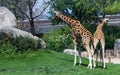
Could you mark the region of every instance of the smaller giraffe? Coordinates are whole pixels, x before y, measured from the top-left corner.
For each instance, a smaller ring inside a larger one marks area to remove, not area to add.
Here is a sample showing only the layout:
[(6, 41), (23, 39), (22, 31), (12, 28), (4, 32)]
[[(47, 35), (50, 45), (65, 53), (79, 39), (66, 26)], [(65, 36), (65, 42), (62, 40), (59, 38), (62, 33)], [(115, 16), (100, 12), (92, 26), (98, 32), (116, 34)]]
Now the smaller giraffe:
[[(96, 47), (99, 41), (101, 43), (102, 49), (102, 56), (103, 68), (107, 67), (105, 65), (104, 55), (105, 47), (105, 41), (104, 34), (102, 30), (103, 25), (107, 22), (108, 19), (104, 18), (103, 18), (101, 22), (99, 23), (93, 36), (94, 43), (93, 44), (95, 48), (96, 48)], [(96, 66), (96, 64), (93, 65)], [(97, 55), (97, 57), (98, 57), (98, 56)]]

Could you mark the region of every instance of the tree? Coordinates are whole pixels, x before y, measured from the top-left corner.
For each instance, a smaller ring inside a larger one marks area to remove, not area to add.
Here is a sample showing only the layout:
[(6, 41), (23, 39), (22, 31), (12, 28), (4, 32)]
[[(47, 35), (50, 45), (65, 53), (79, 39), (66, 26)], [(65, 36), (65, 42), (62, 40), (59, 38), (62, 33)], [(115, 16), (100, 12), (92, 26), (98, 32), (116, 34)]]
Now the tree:
[(86, 23), (90, 23), (92, 21), (96, 21), (97, 19), (97, 12), (99, 9), (94, 0), (51, 0), (52, 4), (51, 2), (51, 9), (57, 10), (67, 15), (79, 20), (82, 22)]
[(95, 1), (100, 9), (103, 10), (104, 13), (107, 14), (113, 14), (120, 13), (120, 7), (119, 9), (120, 5), (120, 0), (95, 0)]
[(28, 19), (31, 27), (31, 33), (34, 34), (35, 33), (34, 24), (34, 19), (42, 15), (42, 14), (47, 8), (50, 4), (50, 1), (44, 1), (43, 5), (42, 6), (44, 7), (40, 8), (43, 10), (39, 11), (38, 9), (39, 13), (35, 14), (35, 11), (34, 13), (33, 9), (38, 0), (11, 0), (13, 1), (9, 0), (2, 0), (0, 1), (2, 5), (14, 10), (15, 15), (19, 18), (26, 19)]
[[(52, 4), (51, 2), (51, 11), (52, 13), (53, 11), (52, 9), (57, 10), (60, 12), (62, 12), (64, 14), (72, 17), (79, 20), (84, 23), (91, 23), (91, 22), (95, 23), (99, 20), (98, 17), (98, 13), (102, 13), (101, 15), (105, 14), (112, 13), (112, 14), (120, 11), (119, 8), (120, 10), (119, 6), (120, 8), (120, 4), (119, 0), (51, 0)], [(55, 23), (58, 23), (60, 20), (56, 22), (55, 20)], [(57, 20), (59, 19), (54, 19)]]
[(108, 14), (120, 14), (120, 1), (116, 0), (112, 3), (110, 3), (106, 6), (104, 11)]

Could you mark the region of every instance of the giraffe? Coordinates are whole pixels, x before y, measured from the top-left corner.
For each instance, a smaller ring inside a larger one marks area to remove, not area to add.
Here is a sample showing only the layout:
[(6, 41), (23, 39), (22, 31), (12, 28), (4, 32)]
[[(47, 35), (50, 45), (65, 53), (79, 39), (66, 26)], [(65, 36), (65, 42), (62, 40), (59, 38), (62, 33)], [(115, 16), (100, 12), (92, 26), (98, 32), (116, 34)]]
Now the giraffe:
[[(93, 51), (91, 48), (93, 46), (89, 46), (92, 45), (91, 42), (92, 40), (93, 42), (93, 37), (92, 33), (85, 28), (84, 27), (79, 21), (71, 18), (67, 16), (66, 16), (63, 14), (57, 11), (54, 11), (55, 15), (60, 18), (69, 25), (69, 26), (72, 30), (72, 35), (71, 33), (74, 47), (74, 51), (76, 52), (77, 48), (76, 46), (77, 44), (76, 40), (77, 41), (79, 37), (81, 39), (82, 43), (85, 47), (87, 51), (89, 57), (89, 61), (88, 68), (92, 69), (92, 56), (94, 52)], [(74, 59), (74, 64), (72, 65), (76, 65), (77, 61), (76, 62), (76, 57), (77, 57), (75, 53)], [(80, 61), (79, 60), (80, 65), (82, 62), (81, 61), (81, 57), (79, 57)]]
[[(94, 31), (93, 38), (94, 42), (93, 43), (95, 49), (97, 45), (100, 41), (102, 48), (102, 58), (103, 68), (107, 67), (105, 65), (104, 53), (105, 49), (105, 41), (104, 34), (102, 30), (103, 25), (107, 22), (108, 19), (107, 18), (103, 18), (102, 20), (98, 25), (95, 32)], [(96, 64), (94, 63), (95, 68), (96, 66)], [(97, 57), (98, 57), (98, 56), (97, 55)]]

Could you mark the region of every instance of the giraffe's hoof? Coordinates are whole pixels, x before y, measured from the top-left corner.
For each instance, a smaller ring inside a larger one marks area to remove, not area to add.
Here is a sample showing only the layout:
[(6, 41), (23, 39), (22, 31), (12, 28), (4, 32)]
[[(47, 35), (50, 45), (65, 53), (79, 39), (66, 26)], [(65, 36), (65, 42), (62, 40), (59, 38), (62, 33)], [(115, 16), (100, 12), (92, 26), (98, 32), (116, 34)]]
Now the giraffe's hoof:
[(86, 68), (91, 69), (93, 68), (89, 66)]
[(106, 69), (106, 66), (103, 66), (103, 69)]
[(72, 65), (75, 66), (77, 64), (75, 63)]
[(80, 64), (82, 64), (81, 60), (79, 63)]
[(95, 68), (96, 68), (96, 65), (92, 66)]
[(89, 64), (87, 68), (92, 69), (92, 65), (91, 67)]

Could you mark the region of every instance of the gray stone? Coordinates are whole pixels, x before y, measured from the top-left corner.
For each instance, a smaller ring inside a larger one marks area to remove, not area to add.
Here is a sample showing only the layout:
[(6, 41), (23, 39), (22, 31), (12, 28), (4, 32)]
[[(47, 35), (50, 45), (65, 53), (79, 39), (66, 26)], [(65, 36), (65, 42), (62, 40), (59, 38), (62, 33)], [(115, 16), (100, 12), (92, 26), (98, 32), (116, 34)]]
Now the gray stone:
[(46, 42), (45, 44), (44, 40), (41, 40), (43, 39), (36, 37), (38, 36), (34, 36), (30, 33), (19, 29), (15, 28), (16, 24), (16, 18), (12, 12), (5, 7), (0, 7), (0, 32), (6, 33), (8, 36), (11, 36), (15, 38), (20, 36), (24, 37), (28, 37), (34, 39), (36, 41), (38, 41), (39, 39), (42, 48), (46, 48)]
[(16, 25), (16, 18), (12, 12), (8, 9), (5, 7), (0, 7), (0, 25), (6, 26), (10, 26), (15, 27)]
[(37, 41), (40, 40), (41, 41), (40, 44), (41, 42), (41, 47), (44, 48), (46, 48), (46, 44), (42, 39), (37, 37), (38, 36), (34, 36), (30, 33), (16, 28), (8, 26), (4, 26), (0, 25), (0, 32), (6, 33), (7, 35), (15, 38), (20, 36), (24, 37), (28, 37), (33, 39)]
[[(79, 52), (77, 50), (76, 52), (72, 49), (64, 49), (63, 53), (73, 55), (77, 54), (75, 55), (79, 56)], [(81, 57), (89, 58), (88, 57), (88, 55), (86, 51), (82, 51), (81, 53)]]
[(76, 52), (72, 49), (64, 49), (63, 53), (73, 55), (77, 54), (75, 55), (79, 56), (79, 54), (77, 50)]
[(120, 39), (117, 39), (114, 44), (114, 54), (116, 57), (120, 57)]

